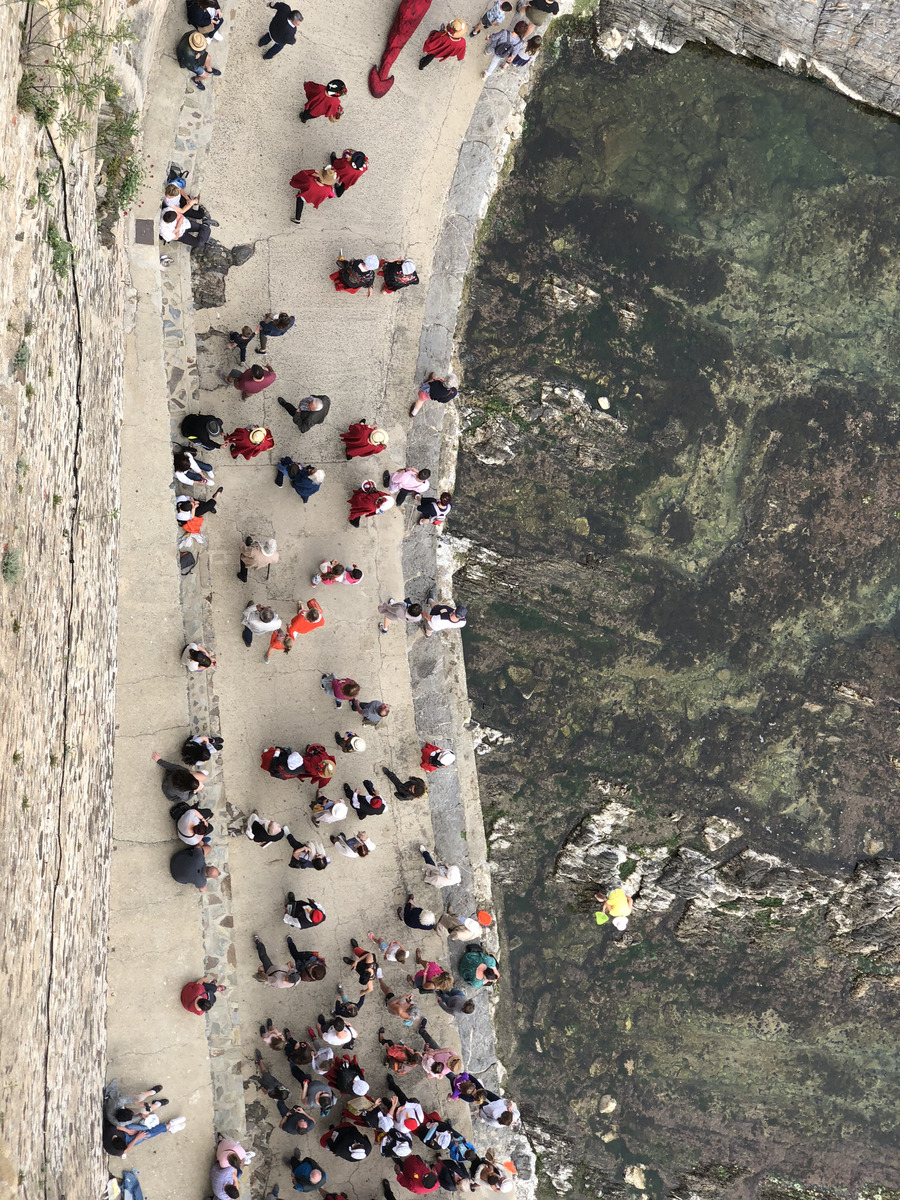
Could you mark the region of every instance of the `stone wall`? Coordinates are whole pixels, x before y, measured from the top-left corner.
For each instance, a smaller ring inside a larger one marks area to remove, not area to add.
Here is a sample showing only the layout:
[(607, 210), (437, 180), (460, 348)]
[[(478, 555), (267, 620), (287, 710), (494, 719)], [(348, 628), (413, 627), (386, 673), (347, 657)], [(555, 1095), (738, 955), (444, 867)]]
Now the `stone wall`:
[(803, 3), (781, 0), (749, 5), (733, 2), (709, 3), (704, 0), (600, 0), (594, 16), (594, 43), (604, 57), (614, 58), (637, 43), (675, 53), (689, 41), (709, 43), (731, 53), (758, 58), (784, 68), (823, 79), (852, 98), (896, 114), (900, 109), (900, 86), (895, 67), (895, 49), (900, 31), (900, 10), (888, 0), (850, 0), (809, 0)]
[[(0, 230), (0, 301), (6, 317), (0, 378), (0, 547), (5, 556), (0, 633), (0, 841), (5, 891), (0, 969), (4, 982), (0, 1007), (0, 1126), (6, 1145), (0, 1154), (0, 1195), (11, 1195), (21, 1183), (31, 1198), (97, 1195), (106, 1178), (101, 1154), (98, 1101), (103, 1079), (107, 897), (115, 628), (121, 351), (124, 299), (121, 255), (101, 249), (96, 233), (92, 152), (81, 147), (60, 148), (68, 166), (38, 200), (38, 172), (59, 167), (49, 136), (16, 108), (20, 12), (14, 5), (0, 12)], [(76, 249), (74, 267), (53, 272), (48, 232), (51, 222)]]

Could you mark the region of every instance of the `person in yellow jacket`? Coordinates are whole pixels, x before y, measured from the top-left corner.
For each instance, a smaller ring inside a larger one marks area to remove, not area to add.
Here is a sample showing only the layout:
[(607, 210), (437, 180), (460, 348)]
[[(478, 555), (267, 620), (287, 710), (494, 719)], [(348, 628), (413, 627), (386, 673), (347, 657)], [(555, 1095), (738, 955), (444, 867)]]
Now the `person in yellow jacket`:
[(617, 929), (624, 930), (628, 924), (628, 920), (633, 908), (633, 899), (621, 888), (614, 888), (606, 896), (602, 893), (596, 893), (594, 898), (602, 903), (602, 912), (612, 919), (612, 923)]

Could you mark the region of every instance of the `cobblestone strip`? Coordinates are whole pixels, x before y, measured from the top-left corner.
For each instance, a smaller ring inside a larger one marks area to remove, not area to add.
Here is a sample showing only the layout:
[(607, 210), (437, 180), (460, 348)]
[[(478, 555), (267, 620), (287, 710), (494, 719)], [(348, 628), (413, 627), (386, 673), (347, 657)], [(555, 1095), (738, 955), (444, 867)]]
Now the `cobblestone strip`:
[[(216, 1132), (242, 1140), (246, 1131), (237, 979), (233, 937), (232, 893), (227, 838), (213, 861), (221, 873), (218, 880), (210, 880), (201, 905), (205, 971), (225, 986), (224, 998), (206, 1016), (215, 1125)], [(176, 251), (172, 265), (161, 275), (163, 349), (173, 441), (178, 441), (180, 423), (187, 411), (196, 411), (199, 382), (194, 334), (190, 255)], [(210, 569), (205, 547), (194, 553), (199, 562), (192, 573), (181, 578), (181, 598), (185, 644), (196, 640), (215, 654), (215, 633), (212, 620)], [(171, 162), (190, 174), (189, 185), (197, 192), (200, 169), (211, 139), (213, 110), (196, 103), (196, 92), (185, 97), (173, 143)], [(192, 734), (220, 734), (220, 709), (213, 674), (191, 675), (188, 684), (188, 710)], [(218, 830), (224, 826), (230, 837), (239, 831), (239, 817), (225, 795), (219, 756), (213, 778), (204, 791), (205, 804), (213, 809)], [(173, 496), (180, 485), (173, 483)]]

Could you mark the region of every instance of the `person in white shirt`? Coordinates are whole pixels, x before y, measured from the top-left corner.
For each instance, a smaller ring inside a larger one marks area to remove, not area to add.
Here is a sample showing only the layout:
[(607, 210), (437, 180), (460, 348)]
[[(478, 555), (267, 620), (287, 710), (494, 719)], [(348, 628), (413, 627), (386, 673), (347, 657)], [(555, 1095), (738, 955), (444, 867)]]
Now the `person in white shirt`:
[(243, 638), (244, 644), (249, 648), (252, 644), (254, 634), (270, 633), (281, 627), (282, 622), (280, 616), (270, 608), (251, 601), (242, 614)]
[(428, 884), (439, 888), (459, 885), (461, 881), (461, 874), (459, 866), (452, 864), (436, 863), (432, 855), (423, 844), (419, 848), (427, 867), (423, 873), (424, 881)]
[(518, 1123), (520, 1119), (519, 1110), (513, 1101), (502, 1098), (487, 1102), (479, 1110), (479, 1118), (492, 1128), (508, 1128)]
[(336, 823), (346, 818), (349, 810), (347, 805), (341, 798), (328, 798), (324, 792), (319, 791), (310, 803), (313, 823), (317, 827), (324, 823)]
[(321, 1039), (331, 1046), (351, 1048), (358, 1034), (354, 1027), (340, 1017), (333, 1017), (326, 1019), (322, 1013), (317, 1017)]
[(374, 841), (367, 837), (364, 831), (360, 831), (348, 838), (344, 834), (332, 835), (330, 839), (340, 853), (350, 858), (365, 857), (376, 848)]
[(451, 629), (460, 629), (466, 625), (467, 609), (465, 605), (437, 604), (433, 598), (429, 598), (424, 612), (425, 622), (425, 636), (430, 637), (436, 632)]

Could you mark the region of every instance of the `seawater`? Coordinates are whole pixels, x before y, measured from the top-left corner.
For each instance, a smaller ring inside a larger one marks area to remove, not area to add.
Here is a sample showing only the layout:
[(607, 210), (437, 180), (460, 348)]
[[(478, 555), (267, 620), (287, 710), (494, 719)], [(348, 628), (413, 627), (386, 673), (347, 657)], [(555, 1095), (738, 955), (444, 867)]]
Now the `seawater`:
[[(743, 60), (690, 48), (673, 57), (638, 51), (610, 66), (571, 42), (541, 76), (511, 177), (494, 201), (460, 332), (467, 424), (454, 509), (454, 529), (496, 557), (457, 583), (471, 610), (465, 652), (475, 716), (514, 740), (481, 760), (481, 780), (509, 939), (502, 1004), (514, 1090), (544, 1141), (563, 1143), (575, 1195), (596, 1194), (635, 1160), (647, 1164), (647, 1189), (662, 1196), (688, 1174), (752, 1195), (771, 1176), (841, 1186), (898, 1182), (892, 1152), (900, 1078), (891, 992), (858, 997), (856, 966), (831, 957), (822, 923), (774, 931), (770, 913), (717, 947), (677, 943), (671, 927), (648, 926), (624, 953), (593, 922), (589, 899), (573, 902), (553, 880), (553, 860), (568, 830), (600, 803), (597, 782), (611, 782), (650, 818), (681, 810), (744, 821), (753, 846), (807, 867), (848, 872), (864, 853), (898, 854), (892, 803), (897, 793), (899, 572), (897, 213), (900, 199), (900, 126), (816, 84)], [(583, 435), (539, 417), (546, 384), (608, 398), (611, 423)], [(511, 452), (485, 456), (480, 436), (498, 423)], [(614, 1121), (597, 1111), (602, 1092), (619, 1101)]]

